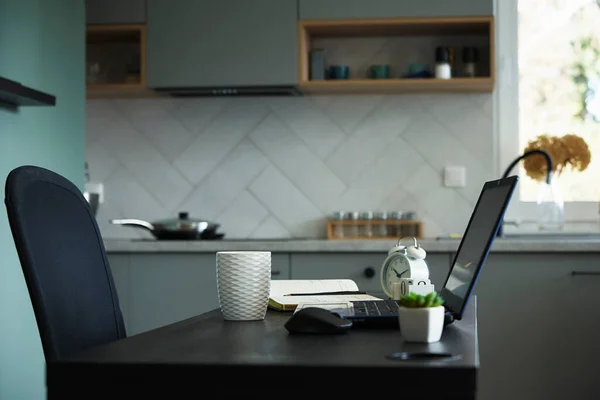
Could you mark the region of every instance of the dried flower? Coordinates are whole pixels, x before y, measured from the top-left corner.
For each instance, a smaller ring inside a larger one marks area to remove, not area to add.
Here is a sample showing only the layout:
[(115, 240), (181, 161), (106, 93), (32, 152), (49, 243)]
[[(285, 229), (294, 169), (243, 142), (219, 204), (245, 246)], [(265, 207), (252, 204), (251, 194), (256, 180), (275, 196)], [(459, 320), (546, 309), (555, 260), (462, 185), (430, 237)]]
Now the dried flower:
[[(568, 134), (560, 137), (543, 134), (538, 136), (535, 140), (529, 141), (524, 151), (527, 152), (536, 149), (544, 150), (549, 154), (552, 159), (553, 167), (553, 172), (559, 175), (567, 166), (573, 170), (582, 171), (587, 168), (591, 160), (591, 154), (588, 146), (584, 139), (574, 134)], [(534, 154), (524, 159), (523, 164), (527, 175), (533, 179), (538, 180), (545, 180), (547, 173), (547, 164), (546, 160), (542, 155)]]

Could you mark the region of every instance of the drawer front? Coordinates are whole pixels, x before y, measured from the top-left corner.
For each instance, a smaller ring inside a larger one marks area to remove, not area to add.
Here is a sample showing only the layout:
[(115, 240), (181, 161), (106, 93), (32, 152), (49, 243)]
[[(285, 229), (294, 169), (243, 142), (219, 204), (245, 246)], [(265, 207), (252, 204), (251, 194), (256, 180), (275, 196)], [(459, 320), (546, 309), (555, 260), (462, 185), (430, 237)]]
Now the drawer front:
[[(384, 295), (380, 282), (380, 275), (382, 264), (386, 256), (385, 253), (364, 253), (359, 254), (353, 253), (300, 253), (291, 255), (291, 279), (351, 279), (355, 281), (360, 289), (375, 295)], [(450, 255), (442, 252), (441, 254), (428, 254), (427, 258), (431, 279), (437, 289), (443, 285), (446, 275), (449, 269)]]
[(271, 278), (274, 280), (283, 280), (290, 279), (290, 255), (286, 253), (272, 253), (271, 258)]
[(582, 399), (597, 398), (600, 391), (600, 384), (595, 366), (600, 349), (600, 319), (596, 305), (600, 286), (600, 253), (559, 253), (555, 254), (533, 253), (491, 253), (480, 274), (475, 291), (477, 295), (479, 340), (481, 364), (478, 399), (487, 400), (520, 399), (537, 400), (577, 398)]

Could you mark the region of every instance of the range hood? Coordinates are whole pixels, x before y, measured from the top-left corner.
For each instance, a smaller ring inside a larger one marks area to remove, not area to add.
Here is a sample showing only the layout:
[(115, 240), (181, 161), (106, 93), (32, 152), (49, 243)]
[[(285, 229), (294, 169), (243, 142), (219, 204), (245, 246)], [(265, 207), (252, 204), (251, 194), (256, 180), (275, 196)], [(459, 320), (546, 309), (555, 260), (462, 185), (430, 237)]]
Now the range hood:
[(168, 94), (172, 96), (184, 97), (185, 96), (191, 97), (214, 96), (299, 96), (303, 94), (294, 86), (243, 86), (241, 87), (163, 87), (154, 89), (156, 92)]

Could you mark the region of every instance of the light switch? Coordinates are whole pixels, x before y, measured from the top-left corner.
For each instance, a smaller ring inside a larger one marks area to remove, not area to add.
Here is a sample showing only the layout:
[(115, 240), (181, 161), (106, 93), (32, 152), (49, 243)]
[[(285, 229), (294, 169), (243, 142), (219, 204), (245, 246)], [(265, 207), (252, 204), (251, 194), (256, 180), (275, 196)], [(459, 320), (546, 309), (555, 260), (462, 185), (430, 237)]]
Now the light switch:
[(444, 170), (444, 187), (466, 187), (466, 170), (464, 166), (446, 166)]

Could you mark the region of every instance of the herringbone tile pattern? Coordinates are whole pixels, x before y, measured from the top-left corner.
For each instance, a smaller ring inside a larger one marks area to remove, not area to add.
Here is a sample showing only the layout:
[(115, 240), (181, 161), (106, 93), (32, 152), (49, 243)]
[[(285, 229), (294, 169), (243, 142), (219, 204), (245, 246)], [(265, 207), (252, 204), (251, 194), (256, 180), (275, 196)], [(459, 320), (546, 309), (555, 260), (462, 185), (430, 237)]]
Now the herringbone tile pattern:
[[(325, 236), (325, 219), (334, 210), (366, 209), (415, 210), (424, 222), (426, 236), (463, 231), (483, 181), (493, 177), (492, 95), (472, 94), (426, 95), (366, 95), (266, 98), (200, 98), (94, 99), (87, 102), (87, 156), (92, 180), (105, 182), (105, 203), (99, 207), (98, 224), (106, 238), (150, 238), (142, 229), (111, 225), (108, 219), (126, 217), (154, 220), (176, 216), (178, 211), (188, 211), (191, 216), (206, 218), (220, 223), (227, 238), (320, 238)], [(457, 189), (442, 187), (444, 165), (463, 165), (468, 168), (466, 188)]]

